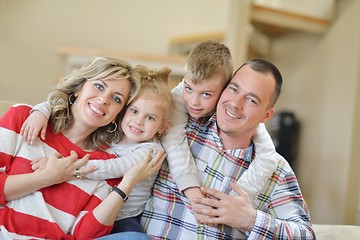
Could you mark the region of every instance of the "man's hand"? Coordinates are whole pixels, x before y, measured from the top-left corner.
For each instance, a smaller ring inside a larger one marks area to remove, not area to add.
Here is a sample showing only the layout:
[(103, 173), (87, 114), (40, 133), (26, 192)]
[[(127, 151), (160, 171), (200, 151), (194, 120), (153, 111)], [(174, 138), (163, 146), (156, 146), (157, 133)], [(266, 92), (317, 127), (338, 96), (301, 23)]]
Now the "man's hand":
[(194, 199), (194, 202), (205, 205), (212, 208), (192, 208), (196, 213), (207, 216), (200, 219), (199, 220), (201, 223), (210, 225), (211, 226), (217, 224), (224, 224), (229, 226), (233, 228), (246, 230), (251, 231), (255, 223), (256, 215), (256, 210), (252, 206), (251, 202), (247, 193), (238, 185), (234, 183), (230, 183), (230, 187), (238, 193), (238, 196), (231, 196), (216, 190), (206, 187), (202, 187), (201, 190), (205, 195), (214, 196), (211, 198), (200, 198)]

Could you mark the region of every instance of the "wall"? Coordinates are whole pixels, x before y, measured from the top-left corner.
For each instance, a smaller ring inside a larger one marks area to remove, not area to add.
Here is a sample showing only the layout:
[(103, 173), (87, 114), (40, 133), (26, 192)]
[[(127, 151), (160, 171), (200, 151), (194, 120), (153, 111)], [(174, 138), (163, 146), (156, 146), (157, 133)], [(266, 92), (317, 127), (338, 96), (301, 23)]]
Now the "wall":
[[(358, 138), (355, 133), (359, 131), (355, 119), (359, 116), (358, 104), (360, 28), (349, 27), (360, 21), (360, 16), (356, 12), (360, 7), (360, 1), (351, 1), (324, 36), (320, 37), (301, 34), (296, 34), (284, 37), (275, 41), (273, 49), (275, 62), (279, 65), (284, 67), (283, 71), (286, 79), (284, 93), (277, 108), (294, 110), (301, 123), (300, 150), (298, 158), (297, 173), (304, 194), (310, 202), (310, 209), (314, 223), (356, 223), (356, 214), (359, 186), (358, 167), (359, 151), (354, 142)], [(286, 50), (292, 54), (285, 54)], [(305, 51), (309, 54), (301, 54)]]
[[(57, 46), (79, 46), (87, 48), (107, 49), (155, 54), (167, 54), (170, 37), (185, 34), (223, 30), (228, 23), (228, 1), (206, 0), (196, 0), (173, 1), (165, 0), (141, 1), (109, 0), (98, 1), (82, 0), (34, 0), (30, 1), (14, 0), (0, 0), (0, 98), (18, 102), (36, 103), (43, 100), (58, 77), (62, 75), (63, 59), (56, 54)], [(279, 99), (278, 109), (294, 110), (301, 123), (300, 149), (296, 171), (305, 197), (309, 200), (312, 218), (315, 223), (355, 223), (355, 213), (358, 207), (359, 191), (359, 178), (356, 170), (359, 169), (359, 137), (355, 134), (360, 132), (355, 120), (359, 120), (359, 59), (360, 51), (359, 28), (350, 28), (360, 21), (357, 11), (360, 7), (360, 1), (346, 0), (349, 4), (341, 13), (324, 37), (300, 33), (289, 34), (272, 41), (271, 58), (283, 72), (285, 81), (283, 94)]]
[(179, 35), (200, 32), (218, 31), (224, 29), (226, 22), (227, 2), (213, 0), (181, 1), (156, 0), (148, 1), (105, 0), (101, 1), (87, 0), (56, 0), (52, 1), (42, 0), (25, 1), (21, 0), (0, 0), (0, 51), (0, 94), (1, 98), (14, 101), (20, 101), (33, 104), (43, 100), (56, 79), (62, 74), (62, 60), (56, 53), (56, 47), (61, 46), (71, 46), (88, 48), (116, 50), (137, 53), (166, 54), (168, 50), (170, 37)]

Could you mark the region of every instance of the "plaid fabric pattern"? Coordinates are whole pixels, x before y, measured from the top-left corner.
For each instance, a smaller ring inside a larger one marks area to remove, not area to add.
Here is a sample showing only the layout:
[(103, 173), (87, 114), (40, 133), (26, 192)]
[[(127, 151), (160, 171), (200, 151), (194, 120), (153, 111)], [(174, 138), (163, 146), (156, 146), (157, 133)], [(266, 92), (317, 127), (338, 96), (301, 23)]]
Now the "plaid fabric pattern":
[[(146, 232), (154, 239), (274, 239), (315, 239), (309, 217), (309, 213), (302, 196), (296, 177), (286, 161), (279, 159), (278, 167), (272, 176), (268, 187), (252, 204), (258, 209), (255, 226), (251, 232), (247, 232), (224, 225), (214, 227), (198, 224), (193, 214), (188, 200), (178, 189), (170, 175), (167, 163), (162, 167), (154, 186), (153, 196), (148, 202), (142, 217), (142, 223)], [(216, 119), (214, 115), (208, 122), (204, 119), (198, 121), (190, 118), (187, 128), (187, 134), (191, 148), (198, 170), (202, 184), (231, 195), (237, 195), (230, 187), (229, 183), (238, 181), (243, 173), (249, 166), (255, 154), (253, 144), (246, 149), (223, 150), (221, 140), (217, 134)]]

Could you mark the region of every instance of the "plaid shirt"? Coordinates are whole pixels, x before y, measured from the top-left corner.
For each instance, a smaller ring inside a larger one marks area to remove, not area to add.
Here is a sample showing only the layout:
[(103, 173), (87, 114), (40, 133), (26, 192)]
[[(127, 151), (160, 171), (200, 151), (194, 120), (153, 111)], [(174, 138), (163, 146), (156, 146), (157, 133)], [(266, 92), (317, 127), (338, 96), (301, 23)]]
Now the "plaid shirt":
[[(163, 166), (154, 185), (153, 194), (147, 204), (141, 221), (147, 234), (154, 239), (280, 239), (316, 239), (311, 224), (308, 210), (303, 198), (295, 175), (287, 162), (279, 157), (277, 168), (270, 180), (268, 186), (257, 198), (253, 203), (257, 211), (256, 222), (251, 232), (245, 232), (240, 229), (235, 229), (225, 225), (219, 225), (215, 227), (210, 227), (206, 225), (198, 224), (192, 212), (190, 204), (186, 197), (180, 192), (170, 175), (167, 163)], [(242, 175), (248, 168), (255, 155), (253, 144), (246, 149), (224, 150), (220, 139), (217, 133), (216, 117), (215, 115), (208, 121), (190, 118), (187, 127), (187, 135), (198, 170), (202, 184), (209, 187), (231, 195), (237, 195), (235, 191), (231, 189), (229, 183), (238, 181)]]

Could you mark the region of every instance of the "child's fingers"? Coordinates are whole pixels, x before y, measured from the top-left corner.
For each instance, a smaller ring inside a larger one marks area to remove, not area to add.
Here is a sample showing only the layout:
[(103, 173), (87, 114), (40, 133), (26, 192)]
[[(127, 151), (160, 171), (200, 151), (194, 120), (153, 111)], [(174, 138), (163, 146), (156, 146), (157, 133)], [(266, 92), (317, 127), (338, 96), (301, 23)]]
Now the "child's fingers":
[(20, 131), (20, 135), (24, 135), (24, 134), (26, 127), (26, 121), (21, 127)]
[(23, 137), (25, 142), (27, 142), (27, 138), (29, 129), (27, 125), (25, 124), (27, 123), (24, 123), (21, 128), (20, 133)]
[(34, 165), (33, 163), (31, 167), (33, 171), (35, 171), (39, 169), (39, 164), (35, 163)]
[(97, 170), (97, 167), (95, 166), (90, 166), (88, 167), (83, 167), (79, 169), (80, 176), (85, 176), (86, 178), (86, 175), (93, 172)]
[(43, 128), (41, 130), (41, 139), (44, 140), (45, 140), (46, 131), (47, 127), (47, 124), (45, 124)]
[(27, 141), (29, 145), (30, 143), (30, 145), (34, 143), (35, 140), (37, 135), (35, 135), (35, 132), (37, 132), (37, 130), (33, 128), (32, 127), (29, 131), (28, 135), (27, 136)]
[(31, 165), (33, 165), (39, 162), (40, 160), (40, 158), (37, 158), (31, 161)]
[(88, 154), (87, 154), (82, 158), (77, 160), (76, 163), (77, 168), (79, 169), (87, 163), (89, 159), (90, 155)]
[(27, 128), (28, 130), (26, 136), (26, 141), (28, 144), (32, 144), (33, 142), (32, 137), (33, 139), (32, 135), (33, 137), (33, 129), (29, 127)]

